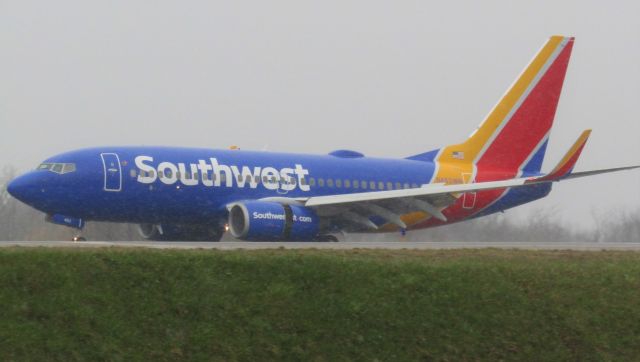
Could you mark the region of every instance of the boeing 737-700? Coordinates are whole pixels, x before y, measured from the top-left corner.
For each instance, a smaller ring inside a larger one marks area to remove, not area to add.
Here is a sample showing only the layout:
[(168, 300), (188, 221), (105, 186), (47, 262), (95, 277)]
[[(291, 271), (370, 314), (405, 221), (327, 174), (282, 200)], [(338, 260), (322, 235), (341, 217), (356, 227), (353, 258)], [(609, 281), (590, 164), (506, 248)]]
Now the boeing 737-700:
[(86, 221), (137, 223), (143, 237), (152, 240), (203, 240), (218, 241), (227, 227), (234, 238), (245, 240), (334, 240), (337, 232), (403, 232), (448, 224), (495, 213), (545, 197), (555, 181), (635, 168), (640, 166), (623, 167), (583, 172), (572, 172), (590, 133), (585, 130), (553, 170), (545, 174), (541, 169), (574, 41), (572, 37), (552, 36), (472, 135), (465, 142), (400, 159), (367, 157), (356, 151), (340, 150), (324, 155), (316, 155), (168, 147), (101, 147), (71, 151), (47, 159), (35, 169), (13, 180), (7, 187), (11, 195), (46, 214), (48, 221), (82, 229)]

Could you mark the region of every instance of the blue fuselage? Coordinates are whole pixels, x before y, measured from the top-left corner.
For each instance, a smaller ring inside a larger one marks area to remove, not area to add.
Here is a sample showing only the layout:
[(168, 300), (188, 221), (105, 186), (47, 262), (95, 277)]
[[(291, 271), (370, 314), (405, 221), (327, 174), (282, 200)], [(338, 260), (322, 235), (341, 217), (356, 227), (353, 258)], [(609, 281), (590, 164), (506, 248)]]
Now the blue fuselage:
[[(437, 164), (427, 157), (416, 159), (393, 159), (365, 157), (354, 151), (335, 151), (328, 155), (315, 155), (190, 148), (150, 147), (103, 147), (78, 150), (51, 157), (37, 168), (15, 179), (9, 186), (10, 193), (24, 202), (50, 215), (61, 215), (86, 220), (155, 224), (179, 224), (202, 225), (224, 223), (228, 213), (227, 206), (237, 201), (270, 199), (304, 199), (317, 196), (415, 188), (432, 182)], [(518, 189), (508, 190), (488, 207), (457, 217), (455, 211), (448, 214), (448, 223), (501, 211), (546, 196), (550, 190), (550, 183)]]
[[(188, 148), (147, 147), (106, 147), (73, 151), (49, 158), (44, 163), (75, 164), (75, 171), (61, 174), (45, 170), (34, 170), (16, 179), (12, 184), (13, 189), (23, 201), (48, 214), (61, 214), (89, 220), (144, 223), (201, 223), (226, 217), (226, 205), (235, 201), (279, 197), (293, 198), (416, 187), (430, 182), (434, 172), (434, 163), (419, 161), (363, 157), (351, 152), (338, 152), (334, 155), (308, 155), (232, 150), (215, 150)], [(159, 165), (160, 172), (164, 177), (158, 177)]]

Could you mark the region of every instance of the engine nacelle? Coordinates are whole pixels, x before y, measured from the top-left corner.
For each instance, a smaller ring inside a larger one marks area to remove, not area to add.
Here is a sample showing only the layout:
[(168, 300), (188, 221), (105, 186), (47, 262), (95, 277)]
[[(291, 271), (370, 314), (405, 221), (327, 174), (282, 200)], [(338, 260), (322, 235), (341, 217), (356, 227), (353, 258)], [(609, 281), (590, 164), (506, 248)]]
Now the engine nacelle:
[(234, 204), (229, 210), (229, 229), (233, 237), (240, 239), (260, 241), (277, 240), (289, 240), (310, 241), (315, 239), (319, 233), (319, 218), (312, 209), (293, 205), (283, 205), (275, 202), (257, 201), (247, 201)]

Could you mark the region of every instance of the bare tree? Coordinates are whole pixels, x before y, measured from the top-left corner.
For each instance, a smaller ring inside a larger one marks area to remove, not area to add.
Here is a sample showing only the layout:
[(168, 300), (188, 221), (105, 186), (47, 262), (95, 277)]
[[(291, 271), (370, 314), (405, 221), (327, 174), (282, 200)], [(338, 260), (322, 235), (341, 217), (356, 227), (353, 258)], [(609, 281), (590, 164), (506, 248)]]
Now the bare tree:
[(611, 214), (608, 219), (606, 219), (598, 225), (597, 231), (601, 241), (610, 242), (640, 242), (640, 209), (633, 212), (623, 211)]

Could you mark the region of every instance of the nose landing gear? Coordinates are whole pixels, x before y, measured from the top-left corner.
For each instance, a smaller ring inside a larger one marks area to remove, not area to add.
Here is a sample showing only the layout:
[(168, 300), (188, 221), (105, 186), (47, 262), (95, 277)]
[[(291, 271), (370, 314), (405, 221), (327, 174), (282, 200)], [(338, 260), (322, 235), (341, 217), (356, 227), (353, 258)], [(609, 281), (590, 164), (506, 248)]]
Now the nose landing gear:
[[(55, 224), (69, 227), (75, 229), (79, 232), (84, 228), (85, 224), (84, 220), (80, 218), (72, 217), (67, 216), (59, 214), (49, 214), (45, 216), (45, 221)], [(72, 242), (87, 241), (82, 235), (77, 235), (72, 238)]]

